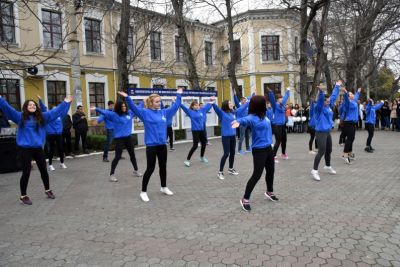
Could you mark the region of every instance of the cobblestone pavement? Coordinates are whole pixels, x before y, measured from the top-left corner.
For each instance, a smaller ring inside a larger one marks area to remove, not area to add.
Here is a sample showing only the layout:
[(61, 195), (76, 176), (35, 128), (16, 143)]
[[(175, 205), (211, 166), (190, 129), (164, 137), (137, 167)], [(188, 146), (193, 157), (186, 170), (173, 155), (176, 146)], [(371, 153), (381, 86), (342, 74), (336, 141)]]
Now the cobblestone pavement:
[[(199, 149), (194, 156), (192, 167), (188, 168), (182, 164), (191, 144), (178, 144), (174, 153), (169, 152), (168, 165), (168, 186), (176, 195), (166, 196), (161, 194), (157, 168), (150, 182), (148, 191), (150, 202), (144, 204), (139, 198), (141, 178), (133, 177), (129, 159), (121, 161), (116, 172), (119, 183), (108, 182), (109, 164), (101, 162), (101, 155), (66, 160), (67, 170), (58, 169), (50, 174), (51, 184), (57, 197), (54, 201), (45, 198), (37, 168), (32, 173), (28, 191), (33, 203), (32, 207), (18, 204), (20, 172), (0, 175), (0, 266), (321, 266), (400, 266), (400, 134), (392, 132), (377, 132), (373, 141), (376, 152), (370, 155), (363, 151), (367, 133), (362, 131), (356, 133), (355, 151), (357, 159), (352, 166), (345, 165), (340, 156), (341, 147), (337, 146), (338, 134), (333, 132), (334, 149), (332, 156), (332, 164), (338, 175), (332, 176), (321, 172), (321, 182), (313, 181), (310, 176), (313, 156), (308, 154), (307, 148), (308, 134), (288, 134), (288, 151), (290, 159), (276, 164), (275, 191), (281, 201), (274, 203), (263, 198), (265, 183), (263, 179), (258, 183), (252, 195), (252, 213), (246, 213), (240, 208), (239, 200), (244, 192), (245, 185), (252, 171), (252, 159), (250, 154), (236, 156), (235, 168), (240, 172), (239, 176), (226, 176), (225, 180), (216, 179), (222, 149), (219, 139), (211, 140), (212, 145), (207, 147), (206, 155), (210, 161), (207, 165), (199, 161)], [(136, 151), (140, 169), (145, 170), (145, 149)]]

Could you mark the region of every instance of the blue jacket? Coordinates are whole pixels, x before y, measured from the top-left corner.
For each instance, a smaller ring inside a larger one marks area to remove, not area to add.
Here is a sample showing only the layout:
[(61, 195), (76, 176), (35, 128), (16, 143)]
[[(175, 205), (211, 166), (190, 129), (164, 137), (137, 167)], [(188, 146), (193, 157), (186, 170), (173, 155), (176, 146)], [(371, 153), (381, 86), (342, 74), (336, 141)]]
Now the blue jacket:
[(346, 113), (344, 121), (349, 121), (357, 123), (358, 122), (359, 112), (358, 104), (357, 102), (360, 95), (360, 94), (361, 93), (357, 92), (354, 97), (354, 99), (350, 101), (348, 94), (349, 93), (345, 93), (344, 96), (344, 112)]
[(252, 114), (249, 114), (248, 116), (238, 119), (237, 122), (239, 122), (241, 126), (247, 126), (251, 127), (252, 133), (252, 148), (265, 148), (272, 145), (272, 128), (270, 120), (266, 117), (263, 119), (259, 119), (261, 118), (257, 116)]
[(128, 137), (131, 135), (132, 131), (132, 121), (134, 116), (133, 112), (129, 110), (125, 113), (121, 115), (113, 111), (96, 108), (97, 112), (103, 115), (106, 121), (108, 120), (112, 122), (113, 128), (113, 137), (116, 138), (121, 138)]
[[(114, 127), (111, 120), (107, 120), (105, 116), (106, 115), (101, 114), (100, 115), (97, 120), (97, 123), (100, 123), (104, 121), (104, 125), (107, 130), (113, 130), (114, 128)], [(113, 111), (112, 109), (108, 109), (108, 111)]]
[(70, 104), (64, 101), (55, 108), (50, 111), (41, 113), (44, 119), (44, 125), (43, 125), (37, 129), (37, 126), (35, 118), (32, 115), (28, 120), (24, 121), (24, 125), (22, 127), (21, 121), (22, 117), (22, 113), (17, 111), (7, 103), (4, 99), (0, 97), (0, 107), (7, 116), (11, 120), (18, 125), (17, 140), (17, 145), (21, 147), (28, 148), (39, 148), (43, 147), (45, 141), (46, 135), (46, 129), (45, 125), (54, 121), (59, 117), (63, 117), (69, 111)]
[(286, 109), (286, 103), (289, 97), (291, 91), (287, 90), (282, 100), (282, 103), (277, 102), (275, 99), (274, 93), (271, 91), (269, 91), (269, 97), (274, 113), (274, 119), (272, 122), (273, 125), (285, 125), (286, 121), (285, 113)]
[(341, 104), (340, 104), (339, 108), (340, 120), (343, 121), (344, 121), (346, 116), (345, 107), (344, 103), (343, 103)]
[[(241, 111), (241, 112), (236, 114), (237, 118), (239, 118), (247, 116), (248, 114), (248, 105), (247, 108), (242, 110)], [(235, 95), (234, 96), (234, 102), (237, 110), (238, 109), (243, 105), (240, 102), (239, 98)], [(247, 100), (250, 100), (252, 96), (256, 94), (254, 92), (252, 95), (247, 97)]]
[(212, 105), (216, 113), (220, 119), (221, 121), (221, 136), (235, 136), (236, 134), (236, 129), (233, 129), (231, 124), (236, 118), (238, 113), (242, 112), (243, 109), (247, 109), (248, 105), (248, 103), (247, 103), (243, 105), (238, 109), (231, 112), (226, 112), (222, 110), (214, 103), (213, 105)]
[(274, 117), (274, 113), (272, 108), (267, 108), (266, 111), (266, 115), (271, 122), (273, 121)]
[(179, 108), (181, 101), (181, 94), (178, 94), (175, 103), (170, 107), (166, 109), (162, 109), (156, 110), (144, 108), (139, 108), (135, 105), (130, 97), (127, 97), (126, 100), (129, 107), (134, 113), (144, 124), (144, 128), (145, 142), (146, 146), (153, 146), (164, 145), (166, 144), (167, 130), (167, 123), (168, 119), (173, 117)]
[[(50, 135), (61, 135), (63, 130), (62, 118), (60, 117), (59, 117), (55, 120), (50, 122), (45, 125), (46, 133)], [(48, 110), (41, 99), (39, 99), (39, 103), (40, 107), (43, 112), (47, 112)]]
[(314, 113), (316, 112), (314, 112), (316, 104), (316, 102), (315, 101), (311, 101), (310, 105), (309, 118), (309, 122), (308, 126), (313, 129), (315, 128), (315, 120)]
[(385, 104), (381, 102), (373, 106), (371, 101), (369, 101), (366, 107), (366, 124), (371, 124), (375, 125), (376, 121), (376, 111), (380, 109), (380, 108)]
[(330, 97), (330, 102), (328, 106), (324, 106), (325, 98), (325, 93), (321, 90), (319, 93), (318, 99), (314, 109), (315, 124), (315, 128), (316, 132), (330, 132), (334, 124), (333, 123), (333, 113), (332, 109), (335, 104), (337, 98), (339, 94), (339, 90), (340, 86), (336, 85)]
[(180, 106), (185, 113), (190, 117), (191, 121), (191, 127), (192, 131), (201, 131), (205, 130), (204, 128), (206, 121), (206, 113), (211, 109), (212, 105), (208, 103), (198, 110), (193, 110), (188, 108), (184, 105), (180, 103)]

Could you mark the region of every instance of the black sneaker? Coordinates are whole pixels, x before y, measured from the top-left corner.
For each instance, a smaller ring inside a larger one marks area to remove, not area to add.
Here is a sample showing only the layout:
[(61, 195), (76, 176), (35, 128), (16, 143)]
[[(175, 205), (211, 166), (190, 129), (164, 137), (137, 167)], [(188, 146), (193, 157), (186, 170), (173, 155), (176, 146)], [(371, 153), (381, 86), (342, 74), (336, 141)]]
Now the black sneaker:
[(250, 210), (251, 212), (250, 202), (248, 200), (244, 200), (243, 197), (240, 201), (241, 205), (243, 209), (244, 210), (249, 212)]
[(370, 149), (371, 148), (367, 146), (364, 150), (369, 153), (373, 153), (374, 152)]
[(103, 162), (109, 162), (108, 158), (103, 158)]
[(375, 151), (375, 149), (371, 146), (369, 146), (369, 147), (371, 151)]
[(26, 194), (25, 196), (21, 196), (20, 198), (20, 202), (23, 204), (28, 205), (32, 205), (32, 201), (30, 199)]
[(55, 199), (55, 195), (53, 194), (52, 190), (46, 190), (45, 192), (46, 196), (50, 199)]
[(279, 200), (274, 194), (273, 192), (265, 192), (265, 196), (270, 200), (274, 202)]

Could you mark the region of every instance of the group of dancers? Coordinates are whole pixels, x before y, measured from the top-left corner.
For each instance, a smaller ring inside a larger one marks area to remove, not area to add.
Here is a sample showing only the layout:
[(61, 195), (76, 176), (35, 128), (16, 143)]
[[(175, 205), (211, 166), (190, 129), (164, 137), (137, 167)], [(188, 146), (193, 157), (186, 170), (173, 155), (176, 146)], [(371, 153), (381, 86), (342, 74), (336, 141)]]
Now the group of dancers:
[[(269, 90), (268, 96), (254, 95), (243, 99), (236, 109), (230, 100), (224, 100), (220, 108), (213, 99), (201, 108), (195, 100), (188, 108), (182, 103), (181, 98), (183, 90), (178, 88), (176, 98), (171, 106), (163, 107), (160, 95), (151, 94), (142, 105), (135, 105), (131, 98), (124, 92), (117, 92), (123, 99), (117, 100), (112, 109), (102, 109), (91, 106), (91, 111), (96, 111), (108, 125), (112, 125), (115, 148), (115, 156), (111, 164), (109, 181), (118, 182), (115, 172), (124, 148), (128, 151), (133, 168), (133, 175), (138, 177), (143, 176), (140, 197), (142, 201), (149, 202), (147, 191), (148, 183), (155, 169), (157, 158), (158, 162), (162, 193), (169, 196), (174, 194), (167, 186), (167, 136), (172, 142), (169, 128), (173, 117), (180, 107), (191, 118), (193, 144), (183, 164), (188, 167), (192, 166), (191, 157), (201, 143), (200, 162), (208, 163), (205, 153), (207, 141), (205, 124), (208, 111), (213, 107), (220, 120), (223, 152), (217, 176), (220, 180), (224, 180), (224, 166), (229, 156), (228, 174), (233, 175), (239, 174), (234, 168), (236, 144), (236, 128), (241, 128), (241, 138), (249, 128), (252, 137), (251, 148), (246, 146), (246, 150), (251, 151), (253, 158), (253, 172), (247, 183), (244, 194), (240, 201), (242, 208), (246, 211), (251, 211), (250, 197), (265, 168), (266, 191), (264, 196), (271, 201), (279, 201), (273, 190), (275, 166), (278, 162), (277, 153), (280, 146), (282, 151), (281, 159), (289, 159), (286, 150), (287, 135), (286, 131), (285, 106), (290, 94), (289, 87), (284, 96), (276, 95)], [(26, 191), (30, 175), (32, 159), (36, 161), (44, 185), (45, 195), (54, 200), (55, 196), (50, 187), (43, 148), (47, 134), (51, 134), (50, 130), (69, 110), (72, 99), (69, 95), (61, 104), (48, 111), (40, 99), (40, 106), (33, 100), (26, 100), (22, 108), (22, 112), (18, 112), (0, 96), (0, 107), (9, 118), (18, 125), (17, 144), (21, 157), (22, 174), (20, 182), (21, 195), (19, 200), (24, 204), (33, 205)], [(330, 174), (337, 174), (331, 165), (332, 139), (330, 133), (333, 126), (333, 115), (332, 108), (337, 99), (342, 82), (338, 80), (330, 97), (326, 96), (321, 86), (316, 101), (311, 104), (309, 128), (311, 139), (315, 136), (318, 149), (310, 175), (317, 181), (321, 181), (318, 170), (320, 161), (324, 155), (325, 161), (324, 170)], [(352, 150), (355, 133), (355, 112), (358, 112), (357, 102), (361, 89), (354, 95), (342, 87), (344, 98), (344, 130), (346, 137), (343, 156), (346, 163), (351, 163), (350, 158), (355, 156)], [(131, 138), (132, 120), (136, 116), (144, 123), (144, 139), (146, 147), (146, 158), (147, 166), (143, 175), (139, 171)], [(372, 150), (371, 141), (373, 134), (375, 117), (375, 110), (379, 109), (381, 104), (373, 105), (373, 100), (368, 100), (366, 125), (369, 133), (367, 147)], [(61, 164), (66, 167), (60, 156)], [(271, 136), (275, 134), (275, 143)], [(313, 140), (309, 140), (312, 147)], [(237, 151), (241, 152), (240, 145)]]

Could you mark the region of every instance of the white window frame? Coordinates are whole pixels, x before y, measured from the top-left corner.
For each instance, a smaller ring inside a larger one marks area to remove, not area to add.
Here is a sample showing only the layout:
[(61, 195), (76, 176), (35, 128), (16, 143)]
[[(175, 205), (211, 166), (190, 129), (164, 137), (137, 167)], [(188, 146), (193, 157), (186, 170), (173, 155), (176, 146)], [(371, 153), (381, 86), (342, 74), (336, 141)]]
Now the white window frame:
[(93, 74), (85, 74), (86, 92), (86, 98), (88, 114), (87, 114), (89, 119), (95, 119), (99, 117), (97, 116), (91, 116), (90, 107), (90, 100), (89, 87), (89, 83), (104, 83), (104, 104), (106, 108), (107, 106), (107, 102), (109, 98), (108, 85), (108, 79), (107, 75), (99, 74), (100, 73), (97, 73)]
[[(8, 70), (3, 70), (1, 71), (0, 72), (0, 78), (3, 79), (14, 79), (19, 80), (19, 84), (21, 109), (22, 109), (22, 106), (25, 101), (25, 96), (24, 83), (24, 79), (21, 78), (22, 76), (16, 73), (12, 72)], [(22, 74), (21, 72), (20, 74)]]
[[(213, 39), (209, 36), (205, 36), (205, 37), (203, 41), (204, 50), (203, 48), (204, 54), (203, 52), (204, 66), (207, 67), (211, 67), (216, 65), (215, 58), (216, 60), (215, 45), (216, 43), (214, 39)], [(212, 57), (211, 55), (212, 60), (212, 64), (208, 65), (206, 63), (206, 52), (205, 45), (206, 47), (206, 42), (211, 42), (212, 44)]]
[(163, 29), (161, 26), (160, 28), (152, 30), (151, 32), (155, 32), (159, 32), (161, 36), (160, 37), (161, 54), (161, 58), (160, 60), (156, 60), (151, 58), (151, 33), (150, 33), (148, 37), (148, 41), (149, 45), (148, 44), (149, 57), (149, 61), (152, 62), (163, 62), (165, 59), (164, 41), (164, 34)]
[(47, 78), (43, 80), (44, 90), (44, 102), (47, 107), (48, 107), (48, 96), (47, 81), (61, 81), (65, 82), (66, 90), (66, 95), (71, 95), (70, 84), (69, 78), (69, 74), (64, 72), (59, 72), (56, 70), (52, 71), (51, 71), (46, 74)]
[(158, 77), (155, 77), (151, 78), (151, 87), (152, 89), (154, 85), (160, 84), (164, 86), (164, 90), (167, 86), (167, 80), (164, 78)]
[[(259, 59), (261, 64), (270, 63), (281, 63), (283, 59), (282, 48), (283, 50), (283, 35), (281, 30), (271, 29), (264, 29), (259, 32), (259, 48), (260, 54), (259, 52), (260, 57)], [(279, 36), (279, 60), (275, 60), (263, 61), (262, 54), (262, 36)]]
[[(83, 53), (84, 55), (91, 56), (101, 55), (106, 56), (105, 35), (105, 26), (104, 19), (102, 15), (99, 11), (95, 10), (88, 10), (82, 19), (81, 27), (82, 29), (82, 34), (83, 40), (82, 38)], [(101, 43), (101, 53), (87, 52), (86, 47), (85, 24), (84, 21), (86, 20), (84, 19), (91, 19), (98, 20), (100, 21)]]
[(285, 87), (284, 78), (283, 76), (275, 76), (271, 75), (273, 76), (261, 77), (261, 89), (263, 93), (264, 88), (264, 84), (275, 83), (281, 83), (281, 90), (280, 94), (283, 95), (284, 95)]
[(66, 34), (67, 34), (67, 20), (65, 14), (65, 9), (57, 9), (57, 4), (53, 1), (50, 0), (45, 2), (39, 3), (37, 4), (39, 21), (38, 22), (39, 32), (39, 36), (40, 40), (41, 50), (58, 50), (58, 48), (49, 47), (45, 47), (44, 44), (43, 28), (42, 21), (42, 9), (45, 9), (59, 13), (61, 13), (62, 29), (62, 46), (61, 50), (66, 51), (68, 50), (68, 43), (67, 39), (64, 39)]

